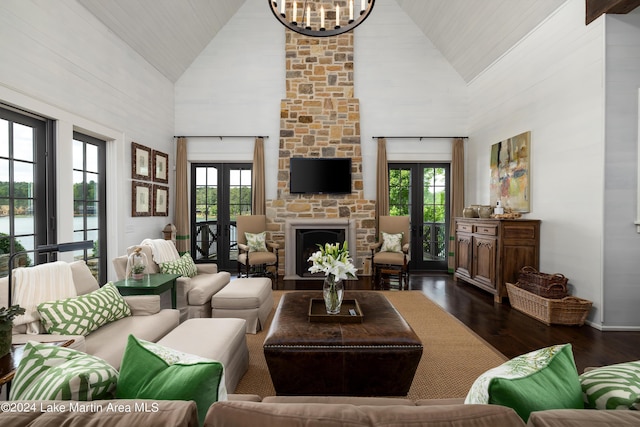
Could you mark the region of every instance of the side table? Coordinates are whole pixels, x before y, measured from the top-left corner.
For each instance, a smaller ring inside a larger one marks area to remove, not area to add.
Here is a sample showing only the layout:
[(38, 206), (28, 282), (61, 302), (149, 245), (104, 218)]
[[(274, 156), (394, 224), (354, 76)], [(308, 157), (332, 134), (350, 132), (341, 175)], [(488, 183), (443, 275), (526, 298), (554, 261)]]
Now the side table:
[(182, 275), (176, 274), (159, 274), (148, 274), (142, 279), (137, 280), (131, 279), (125, 279), (114, 282), (113, 283), (118, 289), (122, 296), (137, 295), (159, 295), (169, 290), (171, 291), (172, 308), (177, 309), (176, 286), (176, 279)]

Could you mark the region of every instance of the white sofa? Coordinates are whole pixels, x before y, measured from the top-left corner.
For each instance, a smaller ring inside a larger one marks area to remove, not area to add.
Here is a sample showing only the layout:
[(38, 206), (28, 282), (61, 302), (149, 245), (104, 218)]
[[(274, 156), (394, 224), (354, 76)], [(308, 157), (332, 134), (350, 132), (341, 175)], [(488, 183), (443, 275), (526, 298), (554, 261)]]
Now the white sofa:
[[(177, 308), (180, 312), (180, 321), (193, 318), (207, 318), (211, 317), (211, 297), (230, 282), (230, 273), (226, 272), (218, 272), (217, 264), (206, 264), (198, 263), (196, 265), (198, 274), (192, 278), (186, 277), (177, 278), (176, 285)], [(113, 259), (113, 263), (118, 280), (124, 279), (126, 275), (126, 271), (128, 255), (138, 246), (132, 246), (127, 249), (127, 254)], [(146, 256), (149, 264), (147, 268), (147, 273), (152, 274), (160, 273), (160, 268), (157, 263), (153, 261), (151, 246), (141, 245), (142, 251)]]
[[(14, 328), (13, 343), (18, 344), (31, 340), (39, 342), (49, 342), (74, 339), (71, 347), (99, 357), (105, 360), (115, 368), (119, 369), (129, 333), (148, 341), (156, 342), (179, 325), (179, 314), (178, 310), (160, 308), (160, 296), (126, 296), (125, 300), (131, 309), (132, 315), (105, 325), (85, 336), (78, 335), (26, 334), (26, 329), (24, 325)], [(84, 261), (77, 261), (70, 264), (77, 295), (83, 295), (99, 289), (98, 284)], [(0, 280), (0, 307), (7, 307), (7, 295), (8, 279), (5, 277)]]

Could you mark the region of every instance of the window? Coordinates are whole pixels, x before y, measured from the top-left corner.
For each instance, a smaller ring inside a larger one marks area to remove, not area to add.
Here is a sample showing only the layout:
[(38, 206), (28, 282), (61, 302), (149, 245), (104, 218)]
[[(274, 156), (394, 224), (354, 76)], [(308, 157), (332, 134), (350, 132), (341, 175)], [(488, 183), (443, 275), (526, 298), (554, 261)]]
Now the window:
[[(48, 167), (47, 146), (47, 134), (52, 135), (52, 124), (40, 118), (8, 109), (0, 108), (0, 276), (6, 276), (8, 272), (8, 261), (11, 254), (22, 251), (32, 251), (37, 245), (46, 244), (48, 234), (53, 235), (53, 230), (48, 227), (48, 211), (53, 212), (53, 204), (55, 197), (48, 199), (48, 188), (55, 188), (53, 166)], [(14, 258), (14, 266), (28, 266), (36, 263), (33, 252)]]
[(106, 168), (105, 151), (106, 142), (74, 131), (73, 150), (73, 170), (74, 224), (74, 241), (92, 240), (94, 242), (93, 249), (77, 251), (74, 255), (75, 258), (86, 258), (89, 267), (99, 283), (106, 283), (106, 219), (106, 187), (105, 172)]

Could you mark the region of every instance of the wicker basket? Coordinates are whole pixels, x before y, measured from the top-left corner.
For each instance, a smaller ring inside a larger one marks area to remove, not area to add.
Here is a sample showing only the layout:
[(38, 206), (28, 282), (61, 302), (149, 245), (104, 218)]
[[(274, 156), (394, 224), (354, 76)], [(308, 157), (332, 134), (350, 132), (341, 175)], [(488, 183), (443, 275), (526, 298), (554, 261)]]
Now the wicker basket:
[(568, 297), (567, 284), (568, 279), (563, 274), (548, 274), (539, 272), (531, 266), (526, 266), (521, 269), (518, 280), (518, 286), (530, 292), (545, 298), (558, 299)]
[(548, 325), (554, 324), (567, 325), (583, 325), (592, 306), (592, 302), (581, 298), (570, 296), (560, 299), (549, 299), (534, 294), (511, 283), (506, 283), (507, 289), (511, 306), (515, 309), (524, 313)]

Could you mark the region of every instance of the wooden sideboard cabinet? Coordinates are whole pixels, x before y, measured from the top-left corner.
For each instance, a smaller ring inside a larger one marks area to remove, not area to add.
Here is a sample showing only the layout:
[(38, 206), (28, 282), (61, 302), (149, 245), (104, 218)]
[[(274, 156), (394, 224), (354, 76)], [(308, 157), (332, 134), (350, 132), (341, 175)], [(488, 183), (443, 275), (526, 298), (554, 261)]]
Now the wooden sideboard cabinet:
[(456, 237), (455, 242), (455, 252), (456, 266), (454, 276), (454, 280), (462, 280), (477, 286), (493, 294), (495, 301), (501, 303), (503, 298), (507, 297), (506, 282), (516, 283), (521, 267), (531, 266), (539, 270), (539, 250), (540, 220), (520, 219), (505, 219), (455, 218)]

